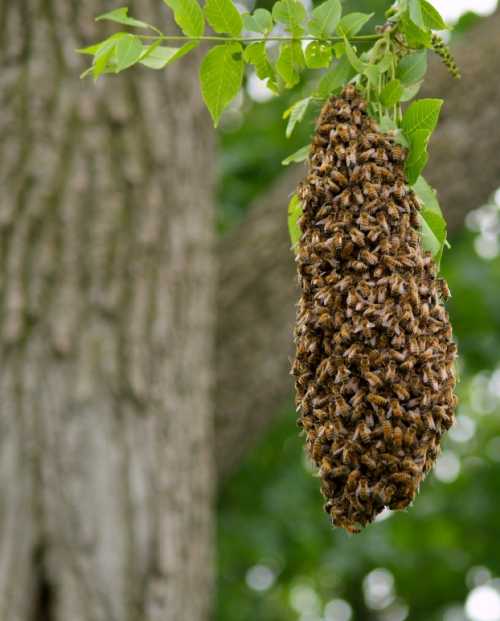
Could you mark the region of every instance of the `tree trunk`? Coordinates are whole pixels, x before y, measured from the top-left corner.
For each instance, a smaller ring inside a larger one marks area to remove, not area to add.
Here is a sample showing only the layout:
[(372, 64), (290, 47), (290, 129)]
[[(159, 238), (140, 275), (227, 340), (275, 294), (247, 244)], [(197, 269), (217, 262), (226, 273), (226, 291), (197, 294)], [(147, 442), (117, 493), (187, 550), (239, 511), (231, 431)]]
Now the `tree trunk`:
[[(83, 67), (73, 50), (104, 35), (104, 23), (94, 24), (92, 17), (110, 7), (97, 0), (0, 0), (0, 151), (0, 384), (2, 403), (0, 446), (0, 620), (13, 621), (204, 621), (209, 613), (212, 573), (213, 488), (211, 386), (214, 285), (212, 189), (212, 132), (201, 103), (194, 73), (198, 59), (185, 59), (162, 74), (139, 68), (121, 76), (80, 83), (78, 76)], [(137, 2), (137, 16), (164, 23), (168, 12), (155, 0)]]

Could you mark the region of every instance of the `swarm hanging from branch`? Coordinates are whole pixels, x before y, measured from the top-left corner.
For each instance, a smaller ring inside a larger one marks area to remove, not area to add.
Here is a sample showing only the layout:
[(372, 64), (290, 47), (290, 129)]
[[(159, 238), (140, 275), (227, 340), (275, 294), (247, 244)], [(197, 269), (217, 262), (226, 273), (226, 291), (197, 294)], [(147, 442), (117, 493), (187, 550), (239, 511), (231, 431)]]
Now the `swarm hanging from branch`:
[(442, 302), (449, 294), (445, 281), (436, 277), (436, 268), (430, 254), (422, 250), (419, 217), (419, 202), (405, 181), (404, 166), (406, 151), (387, 134), (381, 133), (354, 87), (349, 84), (340, 97), (328, 100), (321, 113), (310, 153), (308, 176), (297, 192), (304, 208), (300, 223), (302, 233), (296, 258), (302, 294), (298, 307), (296, 331), (296, 359), (293, 366), (300, 426), (305, 430), (307, 450), (318, 468), (326, 509), (334, 525), (355, 533), (374, 519), (385, 507), (396, 510), (408, 507), (438, 455), (442, 435), (452, 424), (456, 405), (454, 363), (456, 351), (448, 315)]

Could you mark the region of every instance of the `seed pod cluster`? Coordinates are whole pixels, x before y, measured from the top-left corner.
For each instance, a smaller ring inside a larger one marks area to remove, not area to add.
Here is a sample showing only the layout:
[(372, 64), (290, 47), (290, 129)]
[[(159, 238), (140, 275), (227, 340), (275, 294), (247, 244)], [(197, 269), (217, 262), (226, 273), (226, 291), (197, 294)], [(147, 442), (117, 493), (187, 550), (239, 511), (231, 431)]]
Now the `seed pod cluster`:
[(452, 54), (449, 48), (441, 37), (437, 34), (433, 32), (431, 39), (432, 48), (435, 53), (439, 55), (443, 62), (450, 72), (453, 77), (460, 79), (461, 77), (460, 71)]
[(437, 278), (433, 258), (422, 250), (418, 212), (421, 205), (405, 181), (404, 164), (407, 153), (388, 135), (380, 132), (375, 121), (367, 114), (367, 104), (350, 84), (338, 98), (333, 98), (323, 107), (311, 149), (308, 175), (297, 191), (304, 207), (300, 222), (302, 233), (296, 256), (301, 291), (295, 332), (296, 356), (292, 371), (295, 377), (299, 423), (306, 435), (306, 448), (319, 470), (325, 508), (334, 525), (355, 532), (372, 521), (383, 508), (404, 509), (412, 502), (421, 482), (437, 458), (442, 434), (452, 425), (456, 403), (454, 365), (456, 351), (448, 316), (442, 302), (449, 294), (445, 281)]

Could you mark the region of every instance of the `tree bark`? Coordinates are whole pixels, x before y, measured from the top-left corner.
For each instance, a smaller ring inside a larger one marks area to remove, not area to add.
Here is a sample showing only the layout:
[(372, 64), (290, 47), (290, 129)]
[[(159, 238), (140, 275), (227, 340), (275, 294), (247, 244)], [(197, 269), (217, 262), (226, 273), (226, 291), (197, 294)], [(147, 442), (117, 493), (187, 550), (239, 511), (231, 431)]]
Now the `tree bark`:
[[(73, 50), (104, 35), (104, 23), (94, 24), (93, 17), (106, 9), (98, 0), (28, 0), (16, 2), (0, 1), (0, 150), (0, 387), (2, 398), (0, 446), (0, 619), (11, 621), (200, 621), (209, 618), (212, 576), (213, 486), (212, 411), (211, 402), (214, 306), (214, 255), (212, 193), (212, 134), (194, 75), (198, 60), (187, 58), (161, 75), (142, 68), (97, 82), (78, 82), (83, 65)], [(154, 0), (137, 3), (139, 17), (164, 23), (168, 11)]]
[[(235, 466), (285, 404), (292, 402), (292, 384), (289, 376), (290, 360), (293, 354), (292, 335), (298, 291), (295, 286), (295, 268), (288, 238), (286, 212), (289, 197), (305, 173), (305, 166), (298, 165), (283, 173), (269, 193), (257, 201), (240, 226), (219, 244), (220, 269), (218, 306), (216, 420), (218, 474), (223, 477)], [(500, 134), (497, 130), (500, 81), (492, 78), (492, 61), (500, 56), (500, 11), (493, 16), (484, 20), (458, 44), (455, 51), (463, 76), (461, 81), (454, 80), (437, 58), (432, 62), (425, 92), (420, 95), (445, 98), (445, 104), (440, 124), (432, 140), (430, 161), (425, 174), (437, 189), (452, 233), (461, 227), (467, 211), (479, 207), (500, 184)]]

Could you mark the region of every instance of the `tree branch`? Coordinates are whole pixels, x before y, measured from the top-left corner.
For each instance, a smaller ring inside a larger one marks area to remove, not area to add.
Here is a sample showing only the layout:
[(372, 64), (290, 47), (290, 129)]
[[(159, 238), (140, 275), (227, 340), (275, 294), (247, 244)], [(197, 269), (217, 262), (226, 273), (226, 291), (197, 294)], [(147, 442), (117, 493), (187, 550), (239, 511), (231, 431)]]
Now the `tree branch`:
[[(289, 375), (290, 359), (293, 354), (292, 333), (298, 295), (294, 265), (286, 224), (286, 207), (289, 196), (304, 174), (304, 166), (297, 166), (283, 174), (269, 193), (255, 204), (242, 224), (229, 236), (221, 241), (219, 249), (220, 266), (216, 408), (218, 473), (223, 477), (235, 466), (248, 448), (254, 444), (260, 433), (276, 416), (285, 404), (292, 402), (292, 383)], [(437, 59), (431, 66), (425, 95), (445, 98), (443, 117), (431, 145), (431, 160), (427, 170), (428, 179), (438, 190), (452, 232), (461, 228), (466, 212), (482, 204), (500, 183), (500, 133), (498, 129), (498, 103), (500, 99), (500, 82), (492, 76), (492, 61), (500, 56), (500, 12), (480, 23), (457, 47), (456, 56), (463, 74), (462, 81), (454, 80)]]

